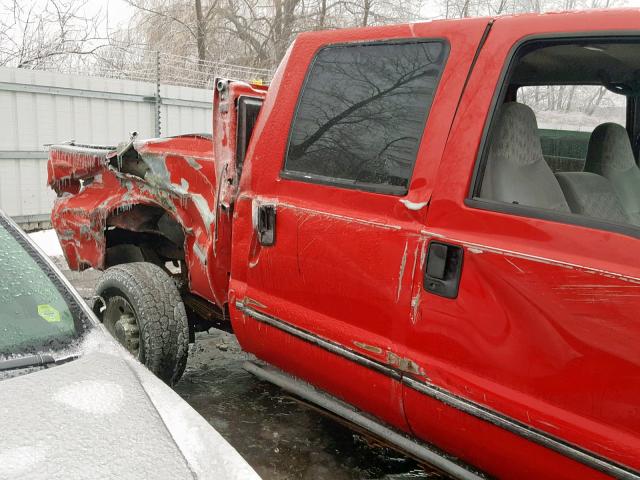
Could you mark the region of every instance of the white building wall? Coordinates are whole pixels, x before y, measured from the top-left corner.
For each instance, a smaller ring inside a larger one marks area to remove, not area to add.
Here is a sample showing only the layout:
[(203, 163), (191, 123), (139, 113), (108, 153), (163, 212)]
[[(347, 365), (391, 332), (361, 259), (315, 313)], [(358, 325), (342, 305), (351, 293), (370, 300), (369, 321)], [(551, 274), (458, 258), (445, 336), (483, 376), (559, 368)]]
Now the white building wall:
[[(46, 185), (46, 145), (71, 140), (85, 144), (115, 145), (129, 138), (130, 132), (137, 131), (141, 139), (155, 136), (156, 122), (155, 83), (99, 78), (11, 68), (0, 68), (0, 117), (2, 121), (0, 131), (0, 208), (23, 224), (43, 221), (48, 218), (55, 195)], [(211, 108), (213, 91), (203, 89), (163, 85), (160, 89), (161, 100), (160, 115), (161, 136), (189, 133), (211, 133)]]

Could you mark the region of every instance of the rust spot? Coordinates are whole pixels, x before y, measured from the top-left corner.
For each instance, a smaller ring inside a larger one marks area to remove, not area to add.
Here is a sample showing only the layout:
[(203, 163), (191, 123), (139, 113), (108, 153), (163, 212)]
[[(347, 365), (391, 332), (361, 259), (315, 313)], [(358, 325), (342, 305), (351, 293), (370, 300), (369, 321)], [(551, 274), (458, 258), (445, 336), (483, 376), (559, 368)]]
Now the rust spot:
[(426, 372), (417, 363), (410, 359), (401, 357), (398, 355), (390, 351), (387, 351), (387, 361), (390, 365), (394, 366), (400, 370), (412, 374), (424, 376)]
[(370, 345), (357, 341), (353, 341), (353, 344), (359, 348), (370, 352), (378, 354), (382, 354), (383, 352), (382, 348), (376, 346)]
[(256, 300), (249, 297), (245, 297), (242, 303), (246, 306), (256, 306), (260, 308), (267, 309), (268, 307), (260, 302)]

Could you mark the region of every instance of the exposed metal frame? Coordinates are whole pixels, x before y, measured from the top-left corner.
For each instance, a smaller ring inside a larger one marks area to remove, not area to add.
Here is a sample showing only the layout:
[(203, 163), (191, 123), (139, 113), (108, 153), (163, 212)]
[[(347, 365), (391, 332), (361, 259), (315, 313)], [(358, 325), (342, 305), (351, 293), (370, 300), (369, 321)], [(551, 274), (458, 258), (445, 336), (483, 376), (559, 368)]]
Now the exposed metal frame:
[(343, 346), (247, 306), (240, 301), (236, 301), (235, 307), (249, 317), (297, 337), (305, 341), (387, 376), (400, 381), (406, 386), (474, 417), (487, 422), (553, 451), (593, 469), (620, 479), (631, 480), (640, 480), (640, 473), (630, 468), (569, 443), (542, 431), (469, 400), (454, 394), (438, 387), (405, 375), (399, 370), (348, 349)]

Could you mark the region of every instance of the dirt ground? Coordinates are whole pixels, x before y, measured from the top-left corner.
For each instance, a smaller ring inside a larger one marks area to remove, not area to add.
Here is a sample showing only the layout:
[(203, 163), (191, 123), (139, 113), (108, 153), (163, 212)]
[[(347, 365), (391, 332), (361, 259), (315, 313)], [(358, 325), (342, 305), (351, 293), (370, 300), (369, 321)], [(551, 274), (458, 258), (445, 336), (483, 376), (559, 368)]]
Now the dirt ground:
[[(242, 362), (253, 357), (241, 350), (233, 335), (212, 329), (197, 335), (196, 343), (192, 346), (186, 371), (175, 390), (236, 448), (265, 480), (314, 479), (378, 479), (393, 480), (442, 478), (436, 474), (426, 471), (413, 461), (391, 450), (370, 444), (367, 439), (294, 399), (279, 388), (256, 378), (242, 369)], [(68, 271), (62, 258), (55, 260), (84, 298), (89, 299), (100, 273), (92, 270), (81, 273)]]

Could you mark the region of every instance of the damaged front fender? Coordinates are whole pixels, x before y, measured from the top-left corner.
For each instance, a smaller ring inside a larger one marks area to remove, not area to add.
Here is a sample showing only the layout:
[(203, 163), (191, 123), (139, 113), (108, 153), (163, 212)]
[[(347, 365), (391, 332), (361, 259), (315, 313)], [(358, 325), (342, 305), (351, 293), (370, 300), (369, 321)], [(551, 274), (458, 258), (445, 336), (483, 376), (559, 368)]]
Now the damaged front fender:
[[(70, 143), (50, 146), (48, 168), (48, 183), (58, 194), (52, 213), (52, 223), (57, 232), (70, 268), (80, 270), (89, 267), (104, 269), (112, 263), (108, 254), (115, 246), (122, 246), (131, 253), (145, 241), (145, 248), (152, 251), (152, 260), (161, 265), (168, 260), (180, 260), (187, 276), (189, 290), (222, 308), (227, 301), (231, 256), (231, 216), (239, 182), (242, 158), (238, 159), (238, 147), (245, 153), (251, 133), (250, 128), (239, 129), (240, 117), (245, 119), (244, 126), (253, 125), (247, 118), (238, 115), (237, 107), (244, 97), (254, 99), (259, 106), (267, 91), (266, 87), (221, 80), (217, 84), (213, 105), (214, 136), (195, 134), (145, 140), (139, 140), (136, 135), (118, 147), (96, 147)], [(138, 261), (124, 258), (121, 254), (119, 262)], [(252, 121), (258, 113), (254, 109)]]
[(214, 197), (216, 180), (211, 139), (202, 135), (190, 135), (171, 138), (129, 142), (118, 149), (101, 149), (91, 158), (82, 147), (67, 145), (51, 147), (48, 168), (50, 173), (49, 183), (59, 194), (52, 212), (52, 223), (57, 232), (70, 269), (81, 270), (88, 267), (103, 269), (108, 266), (106, 262), (110, 228), (120, 228), (145, 233), (139, 226), (145, 222), (145, 218), (137, 219), (134, 226), (130, 218), (124, 218), (133, 207), (150, 206), (160, 208), (183, 229), (183, 252), (192, 291), (222, 304), (226, 296), (226, 273), (218, 284), (213, 255), (213, 225), (215, 221)]

